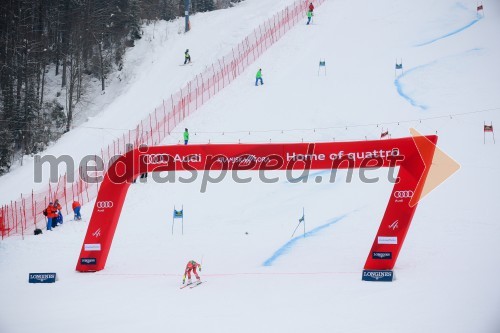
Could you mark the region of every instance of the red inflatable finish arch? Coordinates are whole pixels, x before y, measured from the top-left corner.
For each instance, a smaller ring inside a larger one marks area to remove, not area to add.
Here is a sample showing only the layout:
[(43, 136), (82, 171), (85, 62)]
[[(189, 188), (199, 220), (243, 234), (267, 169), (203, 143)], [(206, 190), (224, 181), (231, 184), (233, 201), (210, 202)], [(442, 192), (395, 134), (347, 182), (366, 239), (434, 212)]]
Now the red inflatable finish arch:
[(434, 153), (437, 136), (424, 136), (386, 140), (334, 143), (243, 144), (224, 144), (161, 146), (133, 150), (118, 158), (109, 168), (105, 175), (98, 194), (76, 268), (79, 272), (90, 272), (104, 269), (127, 191), (132, 181), (144, 172), (186, 170), (193, 172), (197, 170), (294, 170), (399, 167), (397, 178), (381, 223), (364, 267), (368, 270), (391, 270), (394, 266), (408, 230), (424, 185)]

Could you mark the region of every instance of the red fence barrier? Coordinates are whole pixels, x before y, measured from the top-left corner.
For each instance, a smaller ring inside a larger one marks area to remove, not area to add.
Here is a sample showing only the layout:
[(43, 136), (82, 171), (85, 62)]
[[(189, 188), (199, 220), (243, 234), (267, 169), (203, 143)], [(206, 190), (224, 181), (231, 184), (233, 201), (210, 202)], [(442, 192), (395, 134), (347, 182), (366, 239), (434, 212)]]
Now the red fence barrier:
[[(94, 156), (96, 161), (98, 156), (103, 160), (105, 166), (109, 165), (113, 157), (126, 153), (128, 149), (136, 148), (142, 145), (155, 146), (165, 139), (178, 124), (228, 85), (236, 78), (264, 52), (270, 47), (295, 25), (304, 19), (308, 5), (311, 1), (317, 6), (321, 4), (326, 0), (318, 0), (306, 1), (299, 0), (276, 14), (258, 27), (226, 55), (214, 63), (203, 72), (199, 74), (176, 93), (166, 100), (137, 125), (135, 129), (124, 133)], [(28, 195), (21, 195), (20, 199), (0, 207), (0, 233), (2, 238), (14, 235), (22, 235), (32, 233), (35, 228), (45, 227), (46, 221), (42, 212), (47, 206), (49, 202), (58, 199), (66, 214), (72, 211), (71, 206), (73, 198), (83, 204), (96, 198), (99, 188), (99, 183), (90, 183), (84, 180), (83, 175), (87, 175), (92, 172), (80, 167), (75, 182), (68, 182), (66, 174), (60, 176), (57, 183), (49, 183), (46, 190)], [(93, 177), (102, 176), (102, 173), (94, 172)]]

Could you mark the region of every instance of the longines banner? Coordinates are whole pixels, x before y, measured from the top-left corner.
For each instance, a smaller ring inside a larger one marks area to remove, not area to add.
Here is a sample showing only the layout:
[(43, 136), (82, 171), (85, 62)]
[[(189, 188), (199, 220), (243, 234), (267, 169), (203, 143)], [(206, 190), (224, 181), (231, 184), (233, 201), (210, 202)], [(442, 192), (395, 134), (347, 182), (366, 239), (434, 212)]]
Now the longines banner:
[(56, 281), (56, 273), (29, 273), (29, 283), (55, 283)]
[[(192, 177), (203, 176), (202, 185), (206, 186), (219, 180), (224, 170), (232, 170), (233, 176), (236, 170), (256, 170), (265, 182), (274, 180), (262, 175), (271, 170), (281, 170), (287, 173), (313, 169), (359, 169), (360, 175), (362, 171), (379, 168), (388, 168), (388, 173), (399, 170), (397, 175), (392, 175), (394, 186), (386, 209), (365, 264), (364, 268), (370, 270), (390, 270), (394, 267), (408, 230), (425, 182), (434, 153), (437, 136), (427, 136), (418, 138), (412, 137), (386, 140), (351, 142), (323, 143), (249, 144), (229, 144), (187, 145), (144, 147), (133, 150), (115, 160), (106, 173), (101, 185), (81, 251), (76, 269), (81, 272), (98, 271), (104, 269), (115, 231), (129, 186), (140, 174), (154, 172), (153, 176), (160, 175), (159, 171), (166, 171), (170, 174), (180, 171), (188, 171)], [(197, 172), (206, 170), (221, 170), (216, 177)]]

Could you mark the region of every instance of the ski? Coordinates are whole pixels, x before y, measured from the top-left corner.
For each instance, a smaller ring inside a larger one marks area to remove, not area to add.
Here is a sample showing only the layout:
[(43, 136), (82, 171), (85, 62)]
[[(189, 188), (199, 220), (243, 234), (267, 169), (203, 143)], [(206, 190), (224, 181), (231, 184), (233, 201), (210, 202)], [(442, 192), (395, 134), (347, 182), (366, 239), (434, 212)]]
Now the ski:
[(196, 282), (191, 285), (190, 288), (191, 289), (196, 287), (203, 283), (205, 281), (198, 281), (200, 282)]
[(179, 288), (181, 289), (185, 288), (192, 285), (193, 285), (193, 283), (189, 283), (185, 285), (183, 285)]

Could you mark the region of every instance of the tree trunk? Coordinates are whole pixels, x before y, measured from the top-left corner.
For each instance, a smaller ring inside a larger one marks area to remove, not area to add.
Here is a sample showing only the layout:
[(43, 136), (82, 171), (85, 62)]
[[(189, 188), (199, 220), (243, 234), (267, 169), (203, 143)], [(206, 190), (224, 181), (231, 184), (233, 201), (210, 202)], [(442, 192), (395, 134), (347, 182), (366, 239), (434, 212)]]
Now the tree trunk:
[(100, 59), (100, 63), (101, 79), (102, 91), (105, 91), (105, 83), (104, 70), (104, 66), (102, 48), (102, 39), (101, 42), (98, 42), (98, 46)]
[(39, 104), (40, 108), (43, 104), (44, 99), (44, 95), (45, 77), (45, 69), (46, 67), (45, 62), (42, 66), (42, 73), (41, 86), (41, 90)]
[[(74, 105), (73, 101), (74, 97), (75, 90), (75, 86), (77, 79), (79, 70), (78, 69), (78, 63), (80, 59), (77, 55), (71, 53), (70, 58), (70, 64), (71, 66), (69, 72), (69, 89), (67, 90), (68, 106), (67, 122), (66, 127), (66, 132), (70, 131), (73, 119)], [(77, 50), (74, 51), (77, 52)]]

